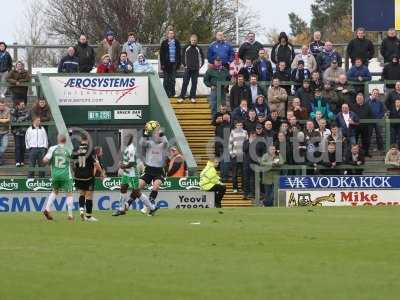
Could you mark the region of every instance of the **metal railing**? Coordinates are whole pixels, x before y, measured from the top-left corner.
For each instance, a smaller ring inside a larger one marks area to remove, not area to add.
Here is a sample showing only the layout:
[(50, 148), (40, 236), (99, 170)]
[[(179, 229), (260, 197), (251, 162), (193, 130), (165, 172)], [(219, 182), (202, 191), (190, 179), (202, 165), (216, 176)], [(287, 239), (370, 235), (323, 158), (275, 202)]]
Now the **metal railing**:
[[(22, 44), (14, 43), (9, 45), (8, 44), (8, 49), (12, 50), (13, 54), (13, 58), (14, 62), (20, 60), (20, 56), (21, 52), (26, 52), (26, 56), (27, 70), (32, 71), (33, 66), (37, 66), (37, 64), (34, 60), (35, 51), (42, 50), (46, 50), (55, 51), (66, 50), (68, 47), (75, 46), (71, 44), (55, 45), (38, 45)], [(152, 59), (158, 59), (160, 44), (142, 44), (143, 48), (147, 58)], [(342, 55), (344, 62), (346, 72), (349, 68), (349, 57), (346, 50), (348, 43), (338, 43), (333, 45), (336, 51), (337, 51)], [(208, 44), (199, 44), (198, 46), (202, 49), (205, 55), (207, 55)], [(379, 57), (379, 50), (380, 44), (374, 43), (375, 51), (378, 55), (376, 56)], [(263, 46), (268, 49), (272, 49), (273, 44), (264, 44)], [(54, 53), (58, 57), (57, 64), (61, 58), (62, 53)], [(293, 45), (296, 50), (301, 48), (302, 45)], [(241, 45), (232, 45), (237, 50)], [(95, 45), (91, 46), (96, 49), (99, 46)], [(50, 66), (55, 68), (55, 65)]]

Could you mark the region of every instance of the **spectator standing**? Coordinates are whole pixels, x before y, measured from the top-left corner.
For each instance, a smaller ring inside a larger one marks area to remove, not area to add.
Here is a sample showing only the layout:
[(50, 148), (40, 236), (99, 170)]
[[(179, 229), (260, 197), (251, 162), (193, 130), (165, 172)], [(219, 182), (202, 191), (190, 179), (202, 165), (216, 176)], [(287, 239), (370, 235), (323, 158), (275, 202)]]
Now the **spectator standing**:
[(291, 74), (290, 69), (289, 69), (284, 61), (280, 61), (282, 62), (279, 62), (278, 66), (274, 74), (273, 78), (277, 78), (281, 81), (279, 82), (286, 82), (284, 85), (283, 83), (283, 86), (286, 91), (288, 95), (291, 95), (291, 85), (287, 83), (288, 82), (292, 81), (291, 80)]
[(125, 42), (122, 48), (122, 51), (127, 53), (128, 60), (132, 62), (136, 62), (138, 59), (139, 54), (144, 54), (142, 46), (137, 40), (135, 33), (131, 32), (128, 33), (128, 38), (127, 42)]
[(387, 37), (383, 39), (381, 44), (380, 51), (381, 54), (384, 59), (384, 63), (386, 64), (392, 62), (392, 57), (394, 56), (398, 57), (400, 54), (399, 52), (400, 48), (400, 42), (397, 36), (397, 33), (395, 28), (390, 28), (387, 33)]
[[(336, 103), (336, 107), (339, 107), (339, 110), (341, 110), (342, 104), (345, 103), (350, 104), (348, 105), (353, 104), (356, 93), (352, 85), (348, 83), (347, 76), (344, 74), (339, 76), (339, 82), (336, 84), (332, 101)], [(399, 87), (400, 89), (400, 84)]]
[(325, 83), (329, 83), (333, 85), (338, 83), (339, 81), (339, 77), (346, 74), (344, 69), (338, 66), (338, 64), (337, 60), (332, 60), (331, 63), (330, 67), (323, 72), (323, 79)]
[(127, 74), (129, 73), (133, 73), (134, 69), (133, 68), (133, 64), (128, 58), (128, 56), (126, 52), (121, 52), (119, 61), (117, 67), (117, 73), (123, 73)]
[(325, 45), (325, 43), (321, 41), (321, 33), (320, 31), (316, 31), (313, 35), (313, 41), (311, 42), (309, 47), (311, 52), (315, 58), (322, 52), (323, 48)]
[[(0, 42), (0, 83), (5, 83), (7, 77), (9, 72), (12, 70), (12, 60), (11, 56), (7, 50), (7, 46), (5, 42)], [(4, 98), (7, 90), (7, 87), (0, 86), (0, 98)]]
[(217, 32), (216, 35), (216, 40), (209, 45), (208, 48), (208, 52), (207, 56), (208, 62), (209, 64), (213, 65), (216, 58), (218, 58), (222, 61), (222, 65), (227, 68), (228, 68), (231, 62), (233, 61), (234, 57), (234, 50), (232, 46), (227, 42), (225, 40), (224, 33), (222, 32)]
[[(354, 112), (350, 111), (349, 105), (347, 103), (343, 103), (345, 104), (342, 104), (341, 112), (336, 116), (336, 122), (339, 127), (341, 130), (342, 136), (347, 140), (350, 145), (355, 144), (356, 144), (356, 129), (359, 124), (359, 118)], [(399, 107), (400, 105), (400, 100), (399, 102)]]
[(239, 176), (239, 172), (243, 183), (243, 143), (248, 137), (247, 131), (243, 129), (243, 122), (239, 120), (235, 124), (235, 128), (231, 131), (229, 139), (229, 151), (231, 159), (232, 175), (233, 193), (237, 193), (239, 189), (238, 182)]
[(16, 64), (14, 69), (8, 74), (7, 81), (10, 85), (10, 89), (12, 94), (12, 98), (14, 105), (18, 102), (23, 101), (27, 105), (27, 98), (28, 88), (27, 84), (31, 82), (31, 76), (27, 70), (25, 70), (23, 62), (19, 61)]
[(308, 112), (307, 108), (302, 106), (301, 104), (301, 100), (298, 98), (294, 98), (291, 105), (292, 106), (291, 109), (292, 110), (295, 117), (299, 120), (308, 120)]
[(4, 99), (0, 99), (0, 165), (4, 165), (4, 154), (8, 146), (8, 136), (10, 129), (10, 122), (11, 120), (10, 109), (7, 107)]
[(297, 54), (294, 59), (291, 65), (291, 69), (293, 69), (297, 68), (299, 60), (304, 62), (304, 68), (309, 70), (311, 73), (315, 71), (317, 71), (318, 66), (316, 60), (312, 54), (311, 54), (309, 49), (307, 45), (303, 45), (301, 49), (301, 53)]
[(249, 87), (245, 83), (243, 74), (239, 74), (237, 79), (237, 83), (232, 86), (230, 93), (230, 109), (233, 110), (240, 105), (240, 101), (244, 99), (248, 101), (248, 106), (251, 106), (251, 91)]
[(261, 81), (271, 81), (273, 76), (273, 70), (272, 65), (268, 58), (268, 54), (264, 48), (260, 49), (258, 54), (258, 58), (254, 63), (255, 72), (258, 76), (258, 80)]
[(265, 171), (263, 175), (263, 180), (265, 192), (265, 197), (263, 201), (264, 206), (273, 206), (274, 200), (274, 183), (275, 177), (279, 175), (279, 167), (284, 164), (284, 160), (282, 156), (277, 151), (275, 145), (270, 145), (267, 152), (261, 159), (261, 166), (265, 167)]
[(272, 110), (270, 111), (270, 115), (267, 119), (268, 122), (269, 120), (272, 124), (272, 127), (273, 131), (278, 132), (280, 132), (279, 131), (281, 127), (282, 122), (283, 124), (283, 118), (281, 118), (276, 110)]
[(175, 31), (170, 29), (167, 33), (167, 38), (161, 43), (160, 52), (160, 62), (161, 68), (164, 73), (164, 78), (163, 85), (166, 92), (169, 98), (175, 96), (176, 72), (180, 67), (181, 63), (181, 48), (179, 40), (176, 39)]
[[(385, 80), (384, 81), (388, 80), (395, 81), (400, 80), (400, 71), (399, 56), (395, 55), (393, 55), (390, 62), (385, 65), (383, 69), (382, 74), (381, 80)], [(394, 89), (396, 85), (392, 84), (386, 84), (386, 88), (389, 89)]]
[(304, 63), (304, 61), (300, 60), (299, 60), (297, 64), (297, 67), (292, 70), (291, 77), (291, 81), (295, 82), (296, 83), (294, 86), (296, 92), (302, 85), (305, 79), (309, 79), (311, 78), (311, 74), (309, 70), (305, 68)]
[(51, 120), (51, 114), (50, 109), (45, 99), (39, 99), (33, 106), (31, 112), (31, 120), (38, 118), (40, 118), (40, 121), (43, 122), (47, 122)]
[(69, 47), (67, 51), (67, 55), (63, 57), (59, 63), (58, 68), (58, 73), (78, 73), (79, 71), (79, 61), (78, 57), (75, 56), (75, 50), (73, 47)]
[(400, 99), (400, 81), (397, 81), (395, 84), (394, 90), (389, 92), (385, 100), (385, 105), (388, 111), (391, 111), (393, 108), (396, 100), (399, 99)]
[(352, 165), (355, 167), (353, 169), (347, 170), (347, 174), (352, 175), (362, 175), (363, 171), (363, 170), (360, 166), (364, 165), (365, 163), (365, 157), (360, 148), (358, 144), (352, 144), (350, 153), (348, 154), (347, 163), (348, 164)]
[(272, 111), (272, 110), (277, 111), (280, 117), (285, 117), (286, 105), (288, 99), (288, 95), (286, 91), (286, 90), (281, 87), (280, 88), (280, 83), (279, 79), (275, 78), (276, 79), (273, 79), (271, 87), (268, 90), (268, 100), (269, 110)]
[(234, 55), (234, 59), (229, 65), (229, 73), (232, 78), (232, 81), (235, 82), (239, 73), (239, 72), (244, 66), (243, 61), (239, 58), (239, 54), (236, 52)]
[(256, 127), (259, 123), (256, 112), (254, 109), (250, 109), (248, 114), (248, 118), (244, 121), (244, 129), (248, 132), (256, 131)]
[(394, 121), (392, 125), (391, 124), (391, 129), (392, 143), (396, 143), (399, 147), (400, 143), (400, 98), (395, 100), (394, 105), (390, 111), (389, 116), (390, 119)]
[(385, 157), (385, 164), (387, 168), (387, 174), (390, 175), (399, 175), (400, 171), (400, 152), (398, 148), (398, 145), (394, 144), (392, 144), (390, 148)]
[[(385, 116), (385, 111), (383, 102), (380, 99), (379, 92), (380, 91), (376, 88), (372, 90), (372, 93), (367, 103), (369, 106), (372, 114), (372, 118), (376, 120), (382, 120)], [(381, 122), (377, 121), (371, 124), (370, 125), (370, 136), (372, 139), (372, 135), (375, 130), (376, 143), (378, 152), (379, 151), (383, 151), (384, 141), (383, 142), (382, 131), (382, 127)]]
[(264, 95), (258, 95), (256, 101), (255, 105), (253, 107), (257, 115), (257, 117), (260, 123), (265, 124), (263, 123), (267, 120), (268, 114), (268, 107), (265, 101), (265, 99)]
[(364, 82), (369, 81), (372, 79), (371, 73), (366, 65), (363, 65), (363, 60), (360, 58), (356, 58), (353, 65), (350, 69), (347, 74), (347, 77), (349, 81), (353, 81), (358, 83), (360, 84), (355, 84), (356, 86), (355, 85), (356, 92), (364, 92)]
[(317, 57), (317, 61), (319, 68), (320, 72), (322, 73), (331, 66), (332, 61), (336, 61), (339, 67), (343, 66), (342, 65), (342, 58), (340, 54), (333, 48), (333, 46), (332, 42), (328, 41), (326, 41), (325, 45), (322, 51)]
[(350, 41), (350, 42), (347, 47), (347, 52), (351, 60), (352, 64), (355, 64), (356, 59), (359, 58), (362, 60), (362, 64), (363, 64), (368, 67), (369, 61), (369, 60), (373, 58), (375, 52), (373, 44), (370, 40), (365, 38), (365, 29), (363, 28), (358, 28), (356, 31), (356, 38)]
[(182, 63), (185, 69), (182, 87), (180, 95), (180, 99), (178, 99), (178, 102), (183, 102), (185, 98), (189, 82), (191, 81), (190, 100), (192, 103), (196, 103), (196, 98), (197, 84), (199, 75), (199, 71), (204, 64), (204, 56), (203, 52), (201, 48), (197, 46), (198, 36), (193, 34), (190, 39), (190, 44), (184, 48), (183, 53), (182, 59)]
[[(32, 121), (32, 125), (27, 129), (25, 137), (26, 148), (29, 152), (29, 166), (31, 169), (28, 173), (28, 178), (33, 178), (35, 173), (33, 169), (37, 165), (40, 167), (44, 167), (42, 160), (46, 153), (48, 146), (48, 139), (46, 131), (42, 125), (41, 127), (41, 122), (39, 117), (35, 117)], [(39, 177), (45, 177), (45, 172), (43, 171), (39, 171)]]
[(257, 97), (261, 95), (266, 96), (266, 92), (264, 88), (258, 84), (257, 76), (256, 74), (252, 74), (250, 77), (249, 90), (250, 88), (250, 96), (251, 101), (249, 107), (251, 106), (252, 107), (255, 105)]
[(244, 78), (245, 81), (249, 81), (252, 74), (255, 74), (255, 69), (253, 65), (252, 60), (249, 58), (245, 58), (245, 62), (243, 67), (240, 69), (239, 74), (241, 74), (245, 77)]
[(240, 122), (239, 121), (243, 123), (248, 119), (248, 105), (247, 100), (243, 99), (240, 103), (240, 106), (236, 108), (233, 110), (231, 115), (233, 124), (236, 124), (236, 122)]
[(257, 41), (256, 41), (254, 32), (250, 32), (247, 34), (247, 38), (245, 42), (240, 46), (239, 51), (239, 57), (244, 61), (246, 58), (250, 58), (253, 63), (258, 57), (259, 51), (259, 50), (263, 48), (263, 45)]
[(311, 78), (310, 85), (311, 89), (313, 92), (317, 89), (323, 90), (324, 86), (324, 84), (322, 80), (321, 81), (321, 76), (319, 72), (316, 71), (311, 74)]
[(222, 201), (226, 191), (226, 188), (221, 182), (216, 169), (215, 168), (215, 163), (212, 161), (208, 161), (206, 166), (202, 171), (200, 174), (200, 186), (201, 190), (214, 192), (215, 196), (215, 206), (220, 209)]
[(229, 172), (230, 160), (228, 148), (229, 148), (229, 138), (232, 125), (231, 120), (231, 116), (227, 109), (226, 105), (221, 105), (219, 111), (216, 116), (213, 120), (213, 126), (215, 126), (215, 156), (219, 161), (219, 166), (223, 182), (228, 182)]
[[(212, 117), (214, 118), (217, 112), (217, 96), (218, 98), (217, 84), (220, 80), (222, 82), (229, 81), (229, 74), (227, 70), (223, 67), (221, 59), (217, 58), (214, 61), (214, 65), (207, 70), (204, 77), (204, 83), (207, 87), (211, 88), (209, 99), (210, 107), (211, 105)], [(222, 102), (225, 102), (226, 92), (227, 86), (222, 85), (221, 89), (221, 93), (220, 95)]]
[[(256, 163), (255, 158), (256, 154), (257, 140), (257, 135), (255, 131), (251, 131), (247, 134), (249, 134), (249, 138), (244, 141), (243, 146), (244, 159), (243, 166), (243, 195), (245, 199), (250, 199), (254, 198), (255, 192), (255, 176), (254, 171), (252, 165)], [(258, 124), (261, 128), (262, 128), (262, 124)]]
[[(20, 167), (24, 166), (25, 146), (25, 136), (27, 127), (21, 126), (16, 126), (12, 128), (12, 132), (14, 137), (15, 149), (15, 155), (16, 167)], [(30, 113), (26, 107), (24, 101), (19, 101), (14, 108), (11, 113), (12, 118), (12, 122), (17, 124), (27, 122), (30, 120)]]
[(154, 72), (154, 70), (152, 66), (146, 59), (144, 54), (140, 54), (138, 55), (138, 59), (135, 63), (134, 61), (133, 68), (135, 73), (150, 73)]
[(94, 49), (88, 43), (87, 37), (85, 35), (81, 35), (78, 42), (74, 47), (75, 51), (75, 55), (78, 59), (79, 63), (79, 72), (82, 73), (90, 73), (95, 65), (95, 63), (96, 57)]
[(318, 111), (321, 112), (323, 118), (330, 120), (334, 118), (334, 114), (332, 113), (330, 109), (329, 104), (322, 96), (322, 94), (321, 90), (317, 89), (315, 91), (315, 96), (314, 100), (312, 104), (312, 110), (310, 113), (310, 118), (315, 119), (316, 119), (316, 114)]
[(329, 143), (327, 146), (327, 151), (323, 161), (322, 160), (322, 164), (326, 169), (321, 170), (321, 174), (326, 175), (339, 175), (341, 171), (337, 168), (340, 164), (340, 160), (339, 162), (336, 151), (336, 144), (334, 143)]
[(112, 64), (117, 65), (119, 60), (121, 50), (121, 46), (119, 42), (115, 39), (115, 34), (111, 31), (107, 31), (105, 37), (98, 46), (97, 51), (97, 60), (100, 65), (103, 61), (103, 56), (107, 54), (108, 54), (112, 63)]
[(301, 102), (301, 106), (305, 108), (308, 111), (306, 112), (311, 112), (312, 108), (312, 106), (311, 106), (314, 100), (314, 93), (311, 88), (310, 84), (310, 80), (304, 80), (301, 88), (298, 89), (295, 94), (295, 97), (300, 99)]
[(287, 68), (289, 68), (295, 56), (294, 49), (293, 45), (289, 42), (287, 34), (285, 32), (281, 32), (278, 39), (278, 42), (273, 46), (271, 54), (271, 58), (272, 62), (276, 65), (281, 62), (285, 62)]
[(112, 62), (109, 54), (105, 54), (102, 58), (102, 63), (97, 66), (97, 73), (101, 74), (108, 73), (115, 73), (116, 71), (115, 65)]

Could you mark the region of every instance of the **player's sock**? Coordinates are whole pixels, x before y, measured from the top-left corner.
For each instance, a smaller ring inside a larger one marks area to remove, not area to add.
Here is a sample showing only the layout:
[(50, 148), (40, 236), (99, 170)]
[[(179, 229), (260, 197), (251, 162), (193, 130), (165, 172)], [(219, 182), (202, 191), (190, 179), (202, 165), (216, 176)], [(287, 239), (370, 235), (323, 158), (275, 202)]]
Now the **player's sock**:
[(119, 210), (121, 211), (125, 211), (125, 205), (127, 201), (127, 195), (126, 193), (124, 194), (121, 193), (120, 196), (120, 205)]
[(73, 196), (68, 196), (66, 199), (67, 205), (68, 215), (69, 217), (73, 217), (72, 211), (73, 209)]
[(145, 206), (151, 210), (153, 210), (155, 207), (155, 205), (151, 203), (149, 199), (146, 195), (142, 194), (139, 199), (143, 202), (144, 206)]
[(91, 217), (93, 206), (93, 200), (87, 199), (86, 202), (86, 217), (89, 218)]
[(80, 195), (79, 198), (79, 208), (84, 209), (85, 207), (85, 197), (84, 195)]
[(48, 211), (52, 210), (51, 209), (51, 207), (56, 197), (56, 194), (53, 192), (51, 193), (50, 194), (47, 201), (46, 208), (44, 208)]
[(151, 203), (155, 205), (155, 201), (157, 197), (158, 193), (158, 191), (152, 190), (150, 194), (149, 198), (151, 202)]

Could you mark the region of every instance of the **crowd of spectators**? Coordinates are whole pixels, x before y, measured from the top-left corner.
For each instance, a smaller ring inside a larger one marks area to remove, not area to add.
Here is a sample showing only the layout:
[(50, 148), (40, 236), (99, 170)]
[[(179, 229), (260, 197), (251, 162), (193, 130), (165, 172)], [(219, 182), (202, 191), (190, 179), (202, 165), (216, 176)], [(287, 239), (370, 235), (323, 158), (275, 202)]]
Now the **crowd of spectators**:
[[(198, 45), (198, 38), (194, 33), (186, 45), (181, 45), (174, 30), (169, 29), (159, 51), (160, 65), (164, 78), (164, 88), (168, 97), (178, 96), (178, 103), (185, 101), (188, 87), (191, 81), (189, 98), (192, 103), (196, 103), (196, 94), (199, 72), (207, 60), (208, 64), (203, 83), (210, 88), (209, 100), (217, 140), (214, 153), (220, 158), (219, 166), (223, 182), (232, 177), (234, 192), (241, 190), (245, 197), (253, 197), (254, 175), (251, 164), (263, 165), (269, 168), (284, 164), (295, 165), (307, 165), (310, 173), (337, 173), (360, 172), (361, 166), (355, 171), (338, 168), (343, 163), (362, 165), (371, 154), (371, 137), (374, 132), (378, 152), (383, 150), (382, 128), (379, 122), (364, 123), (359, 120), (389, 118), (393, 120), (400, 119), (400, 44), (394, 29), (390, 29), (380, 48), (385, 63), (382, 74), (382, 80), (399, 81), (395, 84), (386, 84), (386, 98), (383, 102), (378, 90), (374, 89), (371, 94), (365, 92), (364, 83), (372, 79), (368, 65), (375, 52), (372, 42), (365, 37), (365, 29), (359, 28), (345, 50), (353, 65), (346, 73), (342, 56), (334, 47), (332, 41), (324, 41), (320, 32), (315, 32), (309, 44), (296, 51), (286, 33), (282, 32), (270, 53), (257, 39), (253, 32), (248, 33), (246, 40), (237, 51), (226, 40), (223, 32), (217, 32), (206, 53)], [(86, 73), (94, 70), (98, 73), (128, 73), (152, 72), (154, 68), (146, 61), (144, 49), (132, 32), (128, 33), (128, 40), (121, 45), (112, 31), (108, 31), (96, 50), (90, 46), (85, 35), (81, 35), (76, 45), (67, 49), (67, 55), (60, 60), (58, 73)], [(26, 149), (41, 148), (46, 144), (43, 139), (32, 146), (27, 134), (41, 126), (40, 122), (47, 121), (39, 101), (27, 114), (27, 83), (31, 79), (22, 62), (17, 62), (14, 69), (5, 43), (0, 43), (0, 79), (9, 83), (14, 105), (11, 110), (0, 104), (0, 152), (7, 143), (6, 128), (10, 122), (33, 122), (29, 129), (22, 127), (12, 129), (17, 145), (26, 144)], [(400, 145), (400, 124), (394, 123), (391, 127), (391, 142), (395, 145)], [(178, 94), (175, 90), (177, 71), (183, 66), (184, 72), (182, 88)], [(16, 165), (23, 165), (23, 152), (19, 145), (16, 149)], [(265, 187), (266, 203), (269, 203), (273, 188), (266, 183)], [(35, 161), (40, 152), (35, 150), (31, 160)], [(0, 93), (3, 99), (6, 88), (0, 86)], [(218, 108), (216, 99), (221, 99), (222, 105)], [(223, 82), (219, 90), (217, 82)], [(33, 116), (41, 116), (39, 121)]]

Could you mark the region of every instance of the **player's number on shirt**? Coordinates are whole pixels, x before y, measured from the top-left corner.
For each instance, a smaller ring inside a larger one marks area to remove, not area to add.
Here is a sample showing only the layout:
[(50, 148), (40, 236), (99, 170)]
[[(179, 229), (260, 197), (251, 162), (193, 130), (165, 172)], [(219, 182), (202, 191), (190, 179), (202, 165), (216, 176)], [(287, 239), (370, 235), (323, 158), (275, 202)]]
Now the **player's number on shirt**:
[(55, 159), (55, 167), (61, 169), (66, 167), (66, 161), (65, 157), (60, 156), (56, 156)]

